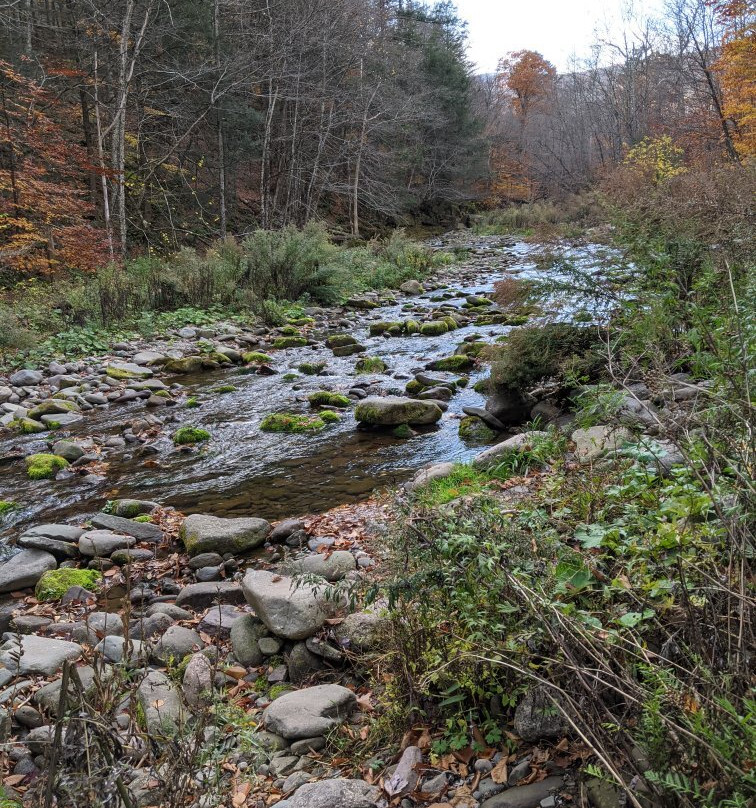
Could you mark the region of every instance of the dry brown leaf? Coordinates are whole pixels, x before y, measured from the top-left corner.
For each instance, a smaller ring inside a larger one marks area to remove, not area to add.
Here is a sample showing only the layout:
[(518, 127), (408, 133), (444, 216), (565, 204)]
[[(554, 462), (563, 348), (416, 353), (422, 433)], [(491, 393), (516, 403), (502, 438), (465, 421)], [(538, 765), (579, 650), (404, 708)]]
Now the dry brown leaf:
[(246, 801), (251, 789), (251, 782), (246, 782), (238, 786), (232, 798), (232, 804), (233, 808), (242, 808), (242, 807)]
[(501, 784), (507, 783), (508, 779), (508, 767), (506, 758), (502, 758), (502, 760), (494, 766), (491, 772), (491, 778), (494, 783)]

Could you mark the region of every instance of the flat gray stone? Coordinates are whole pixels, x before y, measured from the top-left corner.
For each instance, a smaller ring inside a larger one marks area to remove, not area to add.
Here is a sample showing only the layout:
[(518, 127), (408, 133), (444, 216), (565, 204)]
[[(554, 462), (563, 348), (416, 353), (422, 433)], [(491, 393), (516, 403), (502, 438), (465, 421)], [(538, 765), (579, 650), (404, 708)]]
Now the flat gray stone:
[(404, 487), (406, 491), (411, 492), (424, 487), (434, 480), (444, 478), (450, 475), (456, 469), (456, 464), (449, 462), (441, 462), (420, 470), (414, 475), (412, 479), (405, 483)]
[(92, 557), (109, 557), (115, 550), (125, 549), (134, 545), (136, 541), (133, 537), (115, 533), (108, 530), (95, 530), (87, 532), (80, 537), (78, 544), (80, 553), (85, 556)]
[(541, 801), (559, 790), (563, 783), (562, 777), (552, 776), (538, 782), (508, 789), (486, 800), (481, 804), (481, 808), (539, 808)]
[(268, 629), (259, 618), (251, 614), (244, 614), (232, 623), (230, 634), (231, 642), (234, 656), (244, 667), (259, 667), (263, 662), (263, 655), (257, 642), (268, 633)]
[(582, 462), (591, 462), (607, 452), (615, 452), (625, 443), (631, 439), (631, 434), (625, 427), (614, 427), (606, 425), (600, 425), (585, 429), (579, 429), (572, 433), (571, 439), (575, 444), (575, 457)]
[(25, 386), (32, 386), (41, 383), (44, 378), (42, 372), (31, 369), (22, 369), (12, 374), (9, 378), (11, 385), (22, 387)]
[(242, 588), (247, 601), (270, 631), (278, 636), (293, 640), (304, 639), (315, 634), (332, 614), (336, 603), (326, 600), (330, 589), (327, 584), (313, 586), (304, 583), (300, 586), (291, 578), (260, 570), (248, 570), (242, 582)]
[(328, 554), (317, 554), (309, 555), (299, 560), (292, 562), (291, 568), (294, 573), (315, 575), (332, 582), (343, 579), (346, 574), (357, 567), (356, 561), (351, 552), (344, 550), (338, 550)]
[(187, 656), (204, 647), (204, 643), (198, 633), (192, 629), (172, 624), (162, 635), (153, 649), (153, 657), (164, 664), (178, 664)]
[(140, 541), (159, 541), (163, 539), (163, 534), (159, 526), (149, 523), (136, 522), (127, 518), (102, 513), (94, 516), (90, 521), (94, 527), (133, 537)]
[(47, 552), (34, 549), (24, 549), (0, 565), (0, 593), (15, 591), (35, 586), (37, 582), (46, 571), (57, 569), (57, 563), (54, 556)]
[(351, 690), (336, 684), (326, 684), (294, 691), (281, 695), (268, 706), (263, 715), (263, 725), (269, 730), (289, 740), (295, 740), (327, 734), (330, 730), (348, 718), (356, 706), (356, 696)]
[(217, 603), (237, 605), (243, 603), (245, 596), (239, 583), (231, 581), (219, 581), (217, 582), (206, 582), (191, 584), (183, 588), (178, 594), (175, 602), (177, 606), (197, 610), (205, 609)]
[(26, 549), (43, 551), (51, 554), (59, 561), (78, 557), (79, 553), (77, 545), (69, 542), (53, 539), (43, 536), (38, 536), (22, 535), (16, 541), (18, 546)]
[(51, 675), (60, 668), (65, 660), (76, 660), (82, 655), (82, 648), (76, 643), (33, 635), (15, 636), (0, 646), (0, 661), (4, 666), (18, 675), (24, 675), (37, 673)]
[(534, 439), (546, 437), (548, 433), (535, 430), (518, 434), (491, 447), (485, 450), (474, 457), (472, 463), (478, 467), (485, 467), (495, 465), (503, 461), (507, 455), (519, 453), (526, 450), (531, 446)]
[(147, 368), (134, 363), (113, 361), (109, 363), (106, 368), (107, 375), (113, 378), (120, 379), (143, 378), (148, 378), (152, 376), (153, 372)]
[(143, 713), (147, 730), (153, 740), (157, 741), (161, 738), (170, 738), (177, 734), (184, 719), (184, 712), (179, 692), (166, 674), (153, 670), (146, 675), (139, 685), (137, 691), (137, 699)]
[(43, 524), (24, 530), (24, 536), (45, 536), (56, 540), (74, 543), (86, 532), (85, 529), (65, 524)]
[(214, 552), (222, 555), (226, 553), (245, 553), (263, 544), (271, 529), (270, 523), (265, 520), (252, 517), (227, 519), (201, 514), (192, 514), (184, 520), (180, 534), (188, 553), (192, 556), (208, 552)]
[(432, 424), (441, 419), (443, 413), (440, 407), (432, 401), (423, 401), (397, 396), (387, 396), (383, 397), (371, 396), (360, 401), (356, 406), (354, 412), (355, 417), (358, 422), (370, 425), (385, 426), (396, 426), (402, 424), (419, 425)]
[(105, 637), (96, 645), (94, 650), (102, 654), (106, 661), (115, 664), (127, 662), (132, 664), (137, 663), (146, 662), (148, 655), (146, 645), (139, 640), (129, 639), (119, 636), (110, 635)]
[(277, 808), (375, 808), (381, 803), (381, 793), (377, 787), (371, 786), (362, 780), (338, 778), (308, 783), (300, 786), (290, 798), (277, 803)]

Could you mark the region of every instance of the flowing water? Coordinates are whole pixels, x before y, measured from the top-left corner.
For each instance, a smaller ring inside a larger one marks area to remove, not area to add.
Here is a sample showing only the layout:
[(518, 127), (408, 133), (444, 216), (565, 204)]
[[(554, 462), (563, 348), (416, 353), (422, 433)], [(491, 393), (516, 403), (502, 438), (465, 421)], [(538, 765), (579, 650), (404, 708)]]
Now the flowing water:
[[(196, 409), (161, 410), (177, 421), (152, 443), (159, 451), (146, 457), (136, 444), (108, 452), (103, 476), (88, 479), (76, 474), (62, 480), (28, 481), (21, 462), (0, 465), (0, 497), (20, 505), (6, 516), (2, 531), (9, 536), (23, 526), (42, 522), (77, 521), (101, 509), (108, 498), (129, 497), (154, 500), (187, 513), (199, 512), (225, 516), (253, 515), (273, 519), (319, 511), (366, 498), (376, 488), (393, 485), (410, 477), (419, 467), (434, 462), (469, 459), (482, 449), (468, 445), (458, 437), (458, 424), (464, 406), (484, 406), (484, 397), (472, 389), (474, 382), (488, 372), (484, 369), (472, 374), (470, 385), (452, 398), (447, 412), (439, 424), (405, 440), (387, 433), (358, 429), (351, 413), (320, 432), (305, 436), (261, 432), (258, 426), (265, 415), (278, 410), (308, 411), (307, 394), (321, 388), (344, 392), (357, 382), (378, 379), (385, 391), (402, 393), (406, 381), (432, 361), (452, 354), (467, 335), (478, 334), (488, 342), (510, 330), (507, 326), (465, 327), (438, 337), (406, 336), (391, 338), (367, 335), (370, 322), (377, 320), (403, 320), (413, 315), (402, 309), (408, 302), (431, 310), (439, 305), (439, 290), (413, 297), (400, 296), (401, 302), (350, 316), (357, 324), (351, 334), (368, 347), (367, 355), (380, 357), (390, 366), (385, 375), (355, 377), (354, 366), (357, 357), (336, 358), (322, 345), (274, 352), (276, 376), (251, 375), (238, 368), (176, 379), (203, 403)], [(450, 290), (460, 293), (441, 302), (461, 307), (467, 295), (490, 293), (495, 282), (505, 276), (532, 277), (542, 274), (532, 260), (539, 247), (503, 239), (467, 236), (470, 258), (444, 276)], [(143, 401), (92, 410), (67, 433), (74, 437), (120, 435), (125, 424), (144, 413)], [(201, 451), (175, 449), (168, 434), (178, 424), (208, 428), (213, 438)], [(12, 436), (0, 441), (0, 458), (20, 448), (24, 454), (47, 450), (45, 436)], [(328, 376), (298, 376), (294, 383), (282, 377), (304, 362), (326, 361)], [(579, 303), (561, 298), (550, 301), (548, 318), (565, 318), (575, 311)], [(212, 389), (230, 383), (237, 388), (232, 392), (217, 395)]]

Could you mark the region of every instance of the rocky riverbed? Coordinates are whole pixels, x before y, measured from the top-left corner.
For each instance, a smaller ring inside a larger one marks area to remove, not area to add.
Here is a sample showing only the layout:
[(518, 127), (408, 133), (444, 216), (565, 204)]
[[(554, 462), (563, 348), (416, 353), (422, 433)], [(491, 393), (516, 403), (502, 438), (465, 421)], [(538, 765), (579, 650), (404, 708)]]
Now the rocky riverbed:
[[(118, 345), (111, 355), (13, 372), (0, 387), (5, 432), (0, 443), (6, 560), (0, 566), (0, 707), (0, 739), (9, 768), (8, 788), (33, 796), (47, 768), (59, 766), (71, 791), (110, 787), (114, 806), (217, 806), (221, 793), (240, 806), (363, 808), (388, 804), (499, 808), (550, 808), (571, 783), (564, 772), (532, 777), (529, 757), (510, 762), (500, 753), (439, 770), (421, 764), (428, 746), (414, 738), (379, 779), (355, 779), (349, 759), (320, 754), (338, 726), (358, 738), (375, 707), (352, 661), (377, 650), (388, 625), (379, 605), (364, 611), (348, 595), (362, 590), (382, 561), (376, 528), (386, 516), (373, 490), (411, 479), (410, 488), (448, 472), (450, 460), (473, 460), (483, 467), (499, 453), (517, 452), (527, 438), (507, 435), (475, 385), (487, 372), (476, 360), (480, 349), (523, 320), (487, 298), (498, 279), (535, 273), (534, 247), (501, 237), (479, 238), (449, 234), (438, 247), (466, 247), (468, 257), (424, 286), (409, 281), (398, 294), (365, 295), (336, 310), (312, 309), (289, 327), (187, 326), (163, 339)], [(516, 729), (526, 740), (557, 737), (563, 729), (531, 697), (517, 708)], [(574, 436), (578, 454), (612, 450), (625, 436), (608, 430)], [(92, 735), (82, 738), (82, 722), (54, 723), (72, 705), (78, 717), (91, 710)], [(83, 746), (92, 746), (87, 783), (74, 776)], [(575, 308), (561, 300), (559, 308), (530, 316), (567, 317)]]

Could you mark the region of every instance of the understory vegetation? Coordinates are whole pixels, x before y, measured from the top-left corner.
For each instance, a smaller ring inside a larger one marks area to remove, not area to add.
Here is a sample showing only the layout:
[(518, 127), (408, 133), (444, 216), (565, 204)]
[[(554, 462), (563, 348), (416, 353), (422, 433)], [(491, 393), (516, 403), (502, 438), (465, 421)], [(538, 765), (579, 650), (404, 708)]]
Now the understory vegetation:
[[(662, 805), (733, 807), (749, 805), (755, 790), (756, 707), (751, 670), (754, 643), (752, 582), (756, 509), (753, 385), (756, 333), (751, 169), (734, 167), (704, 172), (695, 169), (651, 180), (635, 167), (603, 190), (603, 203), (614, 224), (613, 240), (627, 258), (622, 286), (605, 327), (556, 325), (518, 329), (495, 352), (490, 388), (523, 391), (545, 382), (554, 396), (572, 402), (573, 428), (632, 426), (632, 435), (617, 453), (582, 464), (572, 454), (568, 435), (553, 427), (524, 454), (513, 453), (492, 470), (463, 466), (401, 501), (389, 537), (395, 572), (375, 591), (387, 598), (395, 618), (384, 720), (366, 744), (366, 754), (375, 754), (397, 728), (417, 723), (436, 727), (435, 754), (499, 745), (523, 695), (534, 689), (568, 734), (584, 743), (583, 777), (608, 781), (635, 807), (652, 795)], [(590, 289), (591, 279), (577, 266), (560, 266), (565, 290)], [(640, 390), (656, 404), (644, 421), (627, 419)], [(686, 380), (698, 390), (695, 399), (674, 407)]]
[(0, 317), (5, 325), (0, 333), (0, 359), (27, 362), (59, 353), (68, 357), (106, 351), (111, 341), (135, 331), (147, 335), (174, 327), (211, 324), (221, 319), (248, 321), (257, 318), (273, 325), (282, 325), (301, 312), (301, 304), (334, 304), (367, 290), (395, 288), (408, 279), (421, 279), (450, 260), (448, 254), (433, 250), (408, 238), (402, 229), (394, 231), (385, 239), (344, 246), (335, 245), (322, 225), (312, 224), (301, 230), (291, 227), (276, 231), (258, 230), (239, 243), (231, 238), (216, 243), (204, 254), (187, 247), (167, 259), (155, 256), (135, 258), (62, 283), (30, 278), (6, 289), (0, 298)]

